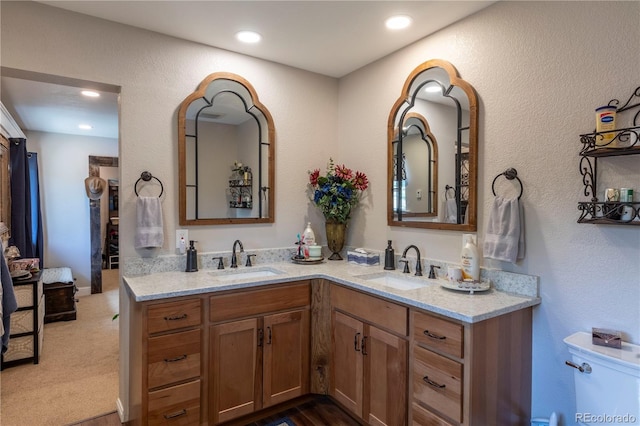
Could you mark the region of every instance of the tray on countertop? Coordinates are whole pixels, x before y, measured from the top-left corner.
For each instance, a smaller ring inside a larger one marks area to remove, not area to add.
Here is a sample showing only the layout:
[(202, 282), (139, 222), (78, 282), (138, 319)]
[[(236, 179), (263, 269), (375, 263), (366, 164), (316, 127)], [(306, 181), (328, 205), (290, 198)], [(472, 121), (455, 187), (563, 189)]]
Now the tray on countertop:
[(304, 259), (300, 259), (293, 256), (291, 259), (293, 263), (300, 264), (307, 264), (305, 265), (314, 264), (318, 264), (323, 262), (324, 260), (324, 256), (316, 257), (312, 257)]

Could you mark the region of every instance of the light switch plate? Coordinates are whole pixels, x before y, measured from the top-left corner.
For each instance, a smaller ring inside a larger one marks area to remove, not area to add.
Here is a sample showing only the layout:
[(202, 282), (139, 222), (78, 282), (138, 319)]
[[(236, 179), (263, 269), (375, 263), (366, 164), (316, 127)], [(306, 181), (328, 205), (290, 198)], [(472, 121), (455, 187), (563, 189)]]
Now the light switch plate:
[(179, 249), (181, 248), (181, 239), (184, 238), (185, 245), (185, 249), (188, 246), (189, 242), (188, 234), (188, 230), (186, 229), (177, 229), (176, 232), (176, 248)]

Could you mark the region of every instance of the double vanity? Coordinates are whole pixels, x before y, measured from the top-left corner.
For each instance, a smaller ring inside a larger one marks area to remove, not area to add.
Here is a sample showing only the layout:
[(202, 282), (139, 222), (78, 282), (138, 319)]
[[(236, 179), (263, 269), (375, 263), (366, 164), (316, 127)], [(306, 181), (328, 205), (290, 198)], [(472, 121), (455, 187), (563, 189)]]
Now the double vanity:
[[(180, 259), (127, 259), (121, 296), (121, 355), (125, 381), (121, 381), (120, 401), (123, 418), (133, 424), (166, 424), (195, 425), (244, 424), (264, 410), (314, 394), (326, 394), (365, 425), (509, 425), (530, 423), (532, 308), (539, 303), (536, 277), (484, 270), (482, 279), (493, 287), (476, 289), (443, 288), (443, 282), (384, 269), (333, 262), (309, 265), (292, 265), (289, 249), (274, 257), (273, 250), (257, 256), (258, 266), (219, 271), (210, 259), (200, 258), (201, 272), (185, 273)], [(473, 232), (477, 231), (478, 105), (475, 89), (460, 77), (453, 64), (435, 58), (417, 66), (408, 77), (387, 121), (387, 225), (398, 227)], [(252, 85), (239, 75), (220, 72), (209, 75), (181, 104), (178, 114), (179, 194), (179, 222), (181, 226), (275, 224), (275, 123)], [(230, 116), (237, 117), (233, 140), (229, 136)], [(238, 185), (255, 204), (239, 198)], [(446, 216), (442, 212), (443, 199), (448, 206)]]
[(496, 271), (482, 271), (493, 281), (491, 290), (473, 293), (443, 288), (438, 280), (342, 262), (327, 262), (315, 265), (298, 265), (288, 262), (276, 262), (249, 267), (194, 272), (161, 272), (124, 278), (120, 319), (129, 330), (128, 341), (120, 342), (128, 348), (129, 382), (120, 402), (126, 404), (131, 424), (243, 424), (253, 413), (312, 394), (326, 394), (366, 425), (449, 425), (526, 424), (530, 418), (531, 388), (531, 309), (539, 303), (536, 278)]

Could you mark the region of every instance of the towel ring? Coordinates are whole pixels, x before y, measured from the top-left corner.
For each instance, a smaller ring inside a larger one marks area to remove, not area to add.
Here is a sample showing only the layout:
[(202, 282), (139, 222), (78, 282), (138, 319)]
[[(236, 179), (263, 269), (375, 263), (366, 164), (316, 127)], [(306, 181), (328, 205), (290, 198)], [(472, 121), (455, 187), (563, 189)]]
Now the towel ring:
[(492, 191), (494, 196), (496, 196), (495, 187), (495, 183), (497, 179), (501, 176), (504, 176), (506, 179), (511, 180), (515, 179), (519, 182), (520, 186), (520, 193), (518, 197), (518, 201), (520, 199), (523, 193), (523, 186), (522, 182), (517, 176), (517, 170), (514, 168), (509, 168), (504, 172), (500, 174), (499, 174), (493, 179), (492, 186)]
[(137, 188), (138, 183), (141, 181), (147, 182), (151, 180), (151, 179), (155, 179), (160, 185), (161, 187), (161, 191), (158, 197), (162, 196), (164, 190), (162, 182), (156, 177), (151, 174), (151, 173), (147, 171), (143, 171), (145, 172), (142, 172), (140, 177), (136, 182), (134, 186), (134, 191), (137, 197), (138, 196), (139, 196)]
[(453, 190), (454, 192), (454, 198), (455, 196), (455, 188), (453, 186), (447, 185), (445, 187), (445, 200), (448, 200), (448, 196), (449, 190)]

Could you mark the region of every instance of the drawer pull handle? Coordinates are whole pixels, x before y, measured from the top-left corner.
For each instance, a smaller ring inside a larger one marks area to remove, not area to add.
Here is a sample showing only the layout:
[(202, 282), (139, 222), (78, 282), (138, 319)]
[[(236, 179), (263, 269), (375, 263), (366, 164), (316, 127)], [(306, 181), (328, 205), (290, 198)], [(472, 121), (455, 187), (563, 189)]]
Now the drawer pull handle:
[(443, 389), (447, 386), (444, 384), (438, 384), (438, 383), (431, 380), (428, 376), (424, 376), (423, 379), (425, 382), (431, 386), (435, 387), (436, 388)]
[(187, 414), (186, 409), (183, 409), (179, 411), (171, 414), (165, 414), (163, 415), (166, 420), (167, 420), (179, 417)]
[(174, 316), (170, 317), (166, 316), (163, 318), (168, 321), (182, 320), (187, 318), (187, 314), (185, 313), (179, 316)]
[(170, 363), (179, 361), (187, 359), (187, 355), (185, 353), (184, 355), (169, 359), (165, 359), (163, 360), (167, 363)]
[(446, 338), (446, 336), (442, 336), (429, 332), (429, 330), (424, 330), (423, 334), (428, 337), (439, 340), (445, 340)]
[(355, 334), (354, 341), (354, 347), (355, 351), (359, 352), (360, 350), (358, 346), (360, 333), (359, 332)]

